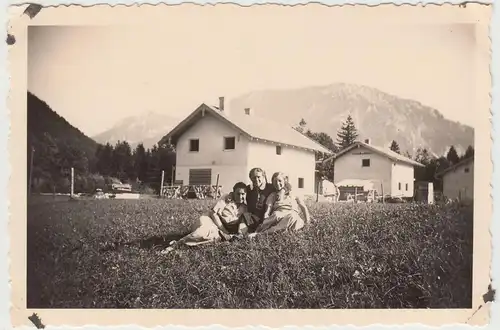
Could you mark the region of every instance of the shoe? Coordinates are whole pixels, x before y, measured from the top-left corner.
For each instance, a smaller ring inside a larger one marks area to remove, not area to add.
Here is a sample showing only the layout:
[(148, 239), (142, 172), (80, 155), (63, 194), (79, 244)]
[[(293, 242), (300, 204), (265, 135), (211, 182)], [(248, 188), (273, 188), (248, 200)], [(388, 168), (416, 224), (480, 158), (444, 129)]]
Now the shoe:
[(168, 247), (166, 248), (159, 253), (161, 254), (167, 254), (173, 251), (175, 249), (172, 247)]

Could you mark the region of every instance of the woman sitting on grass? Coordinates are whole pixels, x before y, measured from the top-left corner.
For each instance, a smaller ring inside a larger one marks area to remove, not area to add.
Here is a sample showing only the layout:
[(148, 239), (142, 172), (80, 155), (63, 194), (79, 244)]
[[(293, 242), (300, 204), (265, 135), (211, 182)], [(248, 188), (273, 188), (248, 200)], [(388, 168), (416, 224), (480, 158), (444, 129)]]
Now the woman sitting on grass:
[[(297, 231), (303, 228), (305, 224), (311, 221), (311, 218), (307, 207), (304, 202), (300, 197), (293, 194), (289, 181), (288, 176), (281, 172), (276, 172), (272, 178), (272, 182), (276, 190), (276, 192), (271, 193), (267, 199), (266, 205), (267, 205), (263, 223), (257, 228), (256, 232), (249, 235), (251, 237), (255, 236), (258, 233), (270, 233), (286, 231)], [(299, 214), (299, 208), (305, 216), (305, 223)]]
[(239, 237), (247, 233), (247, 219), (251, 216), (247, 209), (246, 203), (246, 183), (239, 182), (234, 185), (232, 192), (218, 201), (212, 209), (206, 214), (202, 215), (199, 219), (196, 229), (191, 233), (177, 241), (172, 241), (169, 247), (161, 252), (166, 253), (171, 251), (175, 248), (181, 245), (194, 246), (213, 242), (221, 240), (230, 240), (235, 237)]
[(253, 168), (249, 173), (249, 177), (252, 183), (252, 184), (247, 186), (247, 194), (246, 198), (248, 210), (252, 215), (249, 223), (247, 223), (249, 232), (253, 232), (263, 221), (265, 213), (266, 201), (270, 194), (275, 191), (274, 186), (268, 182), (266, 174), (264, 170), (260, 168)]

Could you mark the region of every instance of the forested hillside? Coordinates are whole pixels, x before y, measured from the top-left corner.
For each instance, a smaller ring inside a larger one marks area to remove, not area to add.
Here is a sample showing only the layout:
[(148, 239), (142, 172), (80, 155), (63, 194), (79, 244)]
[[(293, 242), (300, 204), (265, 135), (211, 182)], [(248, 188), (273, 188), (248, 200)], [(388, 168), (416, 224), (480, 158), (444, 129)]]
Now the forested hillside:
[(133, 150), (127, 141), (117, 141), (115, 145), (107, 144), (103, 145), (99, 144), (69, 123), (61, 116), (51, 109), (49, 105), (28, 91), (27, 98), (27, 169), (28, 180), (32, 160), (33, 164), (31, 187), (33, 192), (55, 192), (68, 193), (70, 189), (70, 171), (73, 166), (75, 174), (75, 192), (94, 192), (97, 187), (106, 190), (111, 182), (128, 182), (133, 184), (136, 189), (157, 193), (160, 185), (161, 177), (161, 171), (165, 170), (165, 184), (171, 183), (172, 168), (175, 164), (175, 152), (171, 146), (154, 146), (150, 149), (146, 149), (141, 143)]
[(30, 168), (32, 149), (34, 149), (33, 156), (33, 169), (32, 178), (36, 186), (45, 186), (40, 188), (47, 191), (50, 186), (62, 184), (61, 180), (68, 176), (71, 167), (74, 167), (76, 172), (80, 174), (87, 174), (93, 170), (96, 161), (95, 154), (98, 144), (79, 130), (66, 121), (66, 120), (51, 109), (49, 105), (28, 91), (27, 96), (27, 150), (28, 172)]

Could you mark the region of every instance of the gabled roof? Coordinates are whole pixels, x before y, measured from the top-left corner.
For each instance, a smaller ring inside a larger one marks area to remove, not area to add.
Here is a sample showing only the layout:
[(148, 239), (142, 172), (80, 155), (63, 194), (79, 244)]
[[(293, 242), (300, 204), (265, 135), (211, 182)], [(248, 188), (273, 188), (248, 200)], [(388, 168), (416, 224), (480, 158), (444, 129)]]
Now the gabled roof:
[(466, 158), (451, 166), (435, 174), (436, 177), (441, 177), (445, 174), (461, 166), (474, 161), (474, 156), (473, 156)]
[(364, 147), (372, 151), (388, 158), (394, 161), (397, 161), (416, 166), (424, 167), (424, 165), (409, 158), (399, 154), (389, 149), (386, 149), (359, 141), (355, 142), (355, 143), (336, 154), (324, 160), (324, 163), (338, 158), (355, 148)]
[(264, 142), (270, 142), (295, 147), (312, 151), (316, 151), (331, 154), (334, 153), (320, 144), (297, 131), (290, 126), (281, 123), (277, 123), (270, 120), (258, 117), (253, 114), (249, 115), (244, 114), (244, 112), (235, 114), (220, 110), (214, 107), (209, 106), (203, 103), (159, 141), (160, 145), (170, 139), (174, 145), (179, 137), (205, 115), (211, 115), (244, 134), (251, 139)]

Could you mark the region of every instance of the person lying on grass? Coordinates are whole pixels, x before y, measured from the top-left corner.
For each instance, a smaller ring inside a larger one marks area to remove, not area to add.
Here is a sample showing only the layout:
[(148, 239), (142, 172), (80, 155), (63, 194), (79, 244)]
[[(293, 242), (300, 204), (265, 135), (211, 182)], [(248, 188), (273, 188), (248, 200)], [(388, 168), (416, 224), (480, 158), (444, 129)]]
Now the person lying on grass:
[[(272, 178), (272, 181), (276, 191), (271, 193), (267, 199), (266, 205), (267, 204), (263, 222), (254, 233), (249, 234), (249, 237), (253, 237), (259, 233), (269, 233), (289, 231), (297, 231), (303, 228), (305, 224), (311, 221), (310, 214), (307, 207), (302, 199), (298, 196), (293, 194), (291, 185), (289, 182), (288, 176), (281, 172), (275, 172)], [(305, 217), (305, 221), (300, 217), (299, 210), (301, 210)]]
[(239, 238), (247, 233), (247, 222), (251, 215), (247, 210), (246, 199), (246, 183), (239, 182), (234, 185), (232, 193), (228, 194), (227, 196), (223, 196), (207, 214), (200, 216), (195, 230), (189, 234), (177, 241), (171, 241), (170, 246), (161, 252), (166, 254), (181, 245), (194, 246), (214, 242), (221, 240), (230, 240), (234, 238)]
[(249, 173), (249, 177), (252, 183), (247, 186), (247, 193), (246, 198), (248, 210), (252, 215), (249, 220), (248, 227), (248, 232), (254, 232), (259, 225), (263, 222), (265, 211), (266, 201), (269, 195), (275, 190), (273, 185), (268, 182), (266, 174), (264, 170), (260, 168), (253, 168)]

